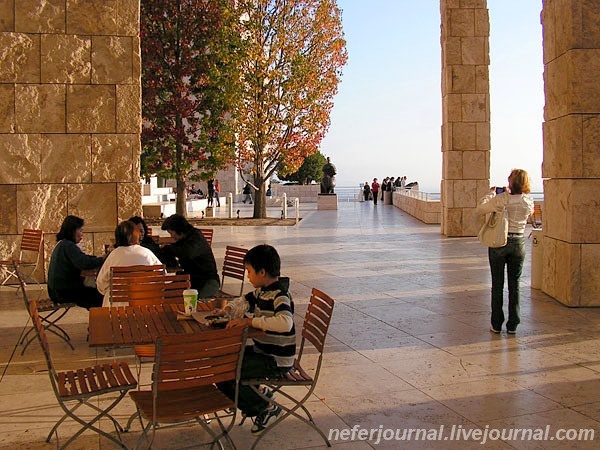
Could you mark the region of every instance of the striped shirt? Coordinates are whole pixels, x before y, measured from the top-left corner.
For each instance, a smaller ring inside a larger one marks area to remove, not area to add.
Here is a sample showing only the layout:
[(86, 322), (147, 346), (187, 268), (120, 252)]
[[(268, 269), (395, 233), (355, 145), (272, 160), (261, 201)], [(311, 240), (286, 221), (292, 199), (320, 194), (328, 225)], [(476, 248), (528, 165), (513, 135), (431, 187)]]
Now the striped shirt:
[(254, 313), (252, 327), (266, 331), (264, 335), (253, 339), (255, 352), (272, 356), (280, 368), (292, 367), (296, 353), (296, 344), (295, 329), (293, 319), (294, 305), (288, 290), (289, 286), (289, 278), (281, 277), (278, 281), (266, 287), (258, 288), (244, 296), (249, 305), (249, 312)]

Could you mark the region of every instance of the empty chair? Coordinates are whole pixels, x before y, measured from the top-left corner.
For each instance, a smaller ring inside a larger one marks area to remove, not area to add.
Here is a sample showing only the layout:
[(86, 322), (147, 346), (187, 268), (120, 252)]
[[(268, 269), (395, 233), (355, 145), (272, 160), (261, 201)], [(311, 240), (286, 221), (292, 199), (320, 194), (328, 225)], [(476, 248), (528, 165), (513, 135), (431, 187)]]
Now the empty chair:
[[(30, 303), (30, 314), (46, 359), (51, 384), (57, 400), (65, 414), (56, 423), (48, 435), (46, 442), (50, 442), (52, 435), (56, 432), (58, 439), (58, 428), (69, 417), (80, 424), (81, 428), (64, 444), (60, 448), (65, 448), (86, 430), (91, 430), (111, 440), (123, 448), (128, 449), (121, 440), (120, 432), (124, 431), (114, 417), (110, 415), (110, 411), (121, 401), (128, 391), (136, 387), (137, 383), (126, 362), (114, 362), (78, 369), (63, 371), (56, 371), (50, 353), (50, 349), (42, 322), (38, 313), (38, 304), (33, 299)], [(106, 418), (112, 421), (116, 431), (117, 438), (94, 425), (102, 418)], [(97, 397), (104, 395), (110, 393), (108, 405), (99, 407)], [(83, 414), (78, 415), (80, 407), (85, 405), (97, 414), (89, 420), (89, 409)]]
[[(212, 444), (218, 443), (223, 448), (220, 441), (224, 437), (234, 449), (234, 444), (228, 434), (235, 422), (238, 392), (236, 387), (235, 399), (231, 400), (216, 387), (216, 383), (235, 379), (237, 387), (239, 381), (247, 331), (246, 327), (235, 327), (228, 329), (183, 336), (170, 336), (158, 337), (156, 345), (156, 360), (154, 366), (152, 390), (140, 390), (129, 393), (136, 405), (143, 431), (136, 446), (138, 449), (144, 439), (148, 439), (148, 448), (152, 447), (156, 429), (163, 424), (195, 420), (212, 438)], [(218, 435), (205, 420), (205, 414), (214, 417), (219, 429)], [(230, 422), (226, 427), (222, 420), (228, 418)], [(148, 430), (153, 431), (148, 438)], [(148, 422), (143, 425), (143, 418)]]
[(43, 240), (43, 234), (42, 230), (24, 229), (21, 238), (18, 256), (0, 261), (0, 271), (3, 277), (0, 285), (3, 286), (10, 282), (13, 278), (16, 283), (17, 292), (20, 287), (14, 265), (20, 270), (25, 282), (34, 281), (39, 287), (39, 282), (33, 275), (37, 268), (41, 259)]
[[(242, 380), (242, 384), (249, 385), (257, 394), (270, 403), (278, 405), (284, 412), (260, 434), (252, 446), (253, 450), (262, 438), (274, 427), (290, 416), (296, 417), (316, 430), (321, 436), (329, 448), (331, 445), (324, 433), (315, 423), (310, 413), (304, 405), (314, 391), (319, 375), (323, 359), (325, 341), (334, 307), (334, 300), (323, 292), (313, 288), (310, 300), (303, 324), (301, 343), (296, 359), (292, 368), (286, 373), (285, 377), (277, 378), (259, 378)], [(301, 365), (302, 357), (309, 342), (314, 347), (318, 355), (318, 358), (313, 376), (309, 375)], [(308, 391), (303, 391), (291, 389), (285, 389), (294, 386), (308, 386)], [(275, 400), (274, 392), (280, 394), (287, 400), (282, 403)], [(271, 391), (263, 390), (259, 385), (266, 385)], [(306, 417), (301, 415), (296, 411), (301, 409)]]
[(541, 229), (542, 227), (542, 210), (541, 205), (536, 203), (535, 205), (534, 203), (534, 210), (532, 214), (531, 215), (531, 223), (533, 228), (536, 229)]
[[(243, 261), (248, 250), (244, 248), (231, 246), (227, 246), (223, 265), (221, 281), (221, 291), (220, 289), (215, 297), (228, 297), (241, 296), (243, 293), (243, 289), (245, 277), (245, 266)], [(231, 294), (223, 291), (226, 277), (241, 281), (239, 293), (237, 294)]]
[(213, 229), (203, 228), (199, 228), (200, 231), (206, 240), (209, 246), (212, 246), (213, 235), (214, 231)]
[[(77, 306), (75, 303), (55, 303), (49, 298), (44, 298), (36, 300), (36, 309), (43, 326), (44, 330), (53, 333), (64, 341), (74, 350), (69, 334), (57, 322), (65, 316), (71, 308)], [(17, 265), (13, 265), (13, 269), (17, 277), (21, 289), (26, 310), (29, 312), (30, 304), (26, 289), (26, 284), (20, 270)], [(30, 344), (37, 336), (34, 332), (35, 328), (31, 327), (23, 336), (20, 342), (23, 347), (21, 353), (22, 356)]]

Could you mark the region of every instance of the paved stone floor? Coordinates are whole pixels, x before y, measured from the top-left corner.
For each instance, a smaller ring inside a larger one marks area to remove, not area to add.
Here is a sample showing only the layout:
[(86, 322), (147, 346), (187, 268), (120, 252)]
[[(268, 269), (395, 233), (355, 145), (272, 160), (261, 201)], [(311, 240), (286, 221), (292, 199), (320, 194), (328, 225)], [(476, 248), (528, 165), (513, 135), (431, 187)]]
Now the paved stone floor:
[[(317, 211), (314, 205), (303, 206), (300, 225), (292, 227), (215, 227), (213, 248), (220, 266), (226, 244), (250, 247), (261, 242), (275, 245), (282, 257), (282, 272), (290, 277), (300, 326), (312, 286), (325, 291), (337, 301), (327, 344), (325, 364), (314, 397), (308, 407), (323, 430), (357, 428), (353, 440), (333, 439), (334, 449), (358, 449), (483, 448), (476, 430), (508, 430), (516, 428), (548, 432), (548, 440), (490, 440), (485, 443), (485, 449), (598, 448), (600, 422), (600, 309), (569, 309), (529, 286), (529, 249), (522, 285), (522, 323), (516, 336), (489, 333), (489, 275), (486, 250), (473, 238), (446, 238), (440, 235), (439, 226), (425, 225), (392, 206), (363, 203), (340, 203), (338, 211)], [(17, 350), (0, 383), (0, 449), (47, 449), (56, 447), (56, 438), (46, 445), (45, 436), (59, 416), (39, 346), (35, 342), (22, 357)], [(53, 336), (49, 339), (58, 369), (80, 367), (113, 357), (109, 351), (90, 349), (86, 344), (87, 312), (80, 310), (69, 314), (65, 321), (75, 346), (75, 352)], [(0, 369), (4, 370), (27, 319), (22, 302), (11, 289), (0, 291)], [(261, 442), (264, 449), (308, 449), (325, 448), (318, 435), (295, 419), (286, 420)], [(196, 448), (205, 435), (197, 425), (159, 430), (154, 449)], [(440, 441), (408, 440), (361, 440), (357, 431), (419, 429), (428, 431), (430, 439), (442, 425), (444, 430)], [(560, 429), (594, 429), (595, 442), (549, 439)], [(88, 433), (68, 448), (113, 449), (113, 443)], [(248, 422), (232, 432), (238, 448), (247, 449), (253, 444)], [(125, 398), (116, 415), (122, 420), (133, 411), (132, 403)], [(68, 421), (58, 430), (62, 443), (76, 427)], [(124, 439), (132, 447), (139, 435), (139, 424)], [(451, 440), (451, 429), (462, 430), (460, 441)], [(119, 356), (133, 361), (130, 352), (123, 350)], [(105, 420), (102, 428), (111, 430)]]

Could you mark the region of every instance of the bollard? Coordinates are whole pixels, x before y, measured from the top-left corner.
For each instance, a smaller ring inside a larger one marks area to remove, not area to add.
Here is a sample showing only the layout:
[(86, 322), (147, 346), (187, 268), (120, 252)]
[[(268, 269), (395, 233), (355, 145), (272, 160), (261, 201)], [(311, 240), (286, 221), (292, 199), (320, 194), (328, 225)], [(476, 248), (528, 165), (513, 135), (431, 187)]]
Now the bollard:
[(233, 196), (231, 192), (227, 194), (228, 213), (228, 218), (233, 218)]
[(287, 219), (287, 194), (285, 193), (283, 193), (282, 202), (282, 219)]
[(543, 269), (543, 234), (541, 229), (536, 229), (531, 231), (530, 237), (532, 237), (531, 268), (531, 288), (536, 289), (542, 289)]
[(299, 198), (296, 197), (294, 200), (295, 212), (295, 223), (298, 224), (299, 220)]

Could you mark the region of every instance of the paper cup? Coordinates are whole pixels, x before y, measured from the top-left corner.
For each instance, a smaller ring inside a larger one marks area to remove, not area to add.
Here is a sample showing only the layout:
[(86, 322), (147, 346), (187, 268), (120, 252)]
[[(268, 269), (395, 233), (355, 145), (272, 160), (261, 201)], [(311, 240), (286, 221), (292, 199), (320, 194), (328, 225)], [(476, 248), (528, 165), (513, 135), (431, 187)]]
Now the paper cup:
[(186, 315), (191, 315), (191, 313), (196, 311), (198, 296), (198, 291), (195, 289), (187, 289), (183, 291), (184, 305), (184, 311)]

